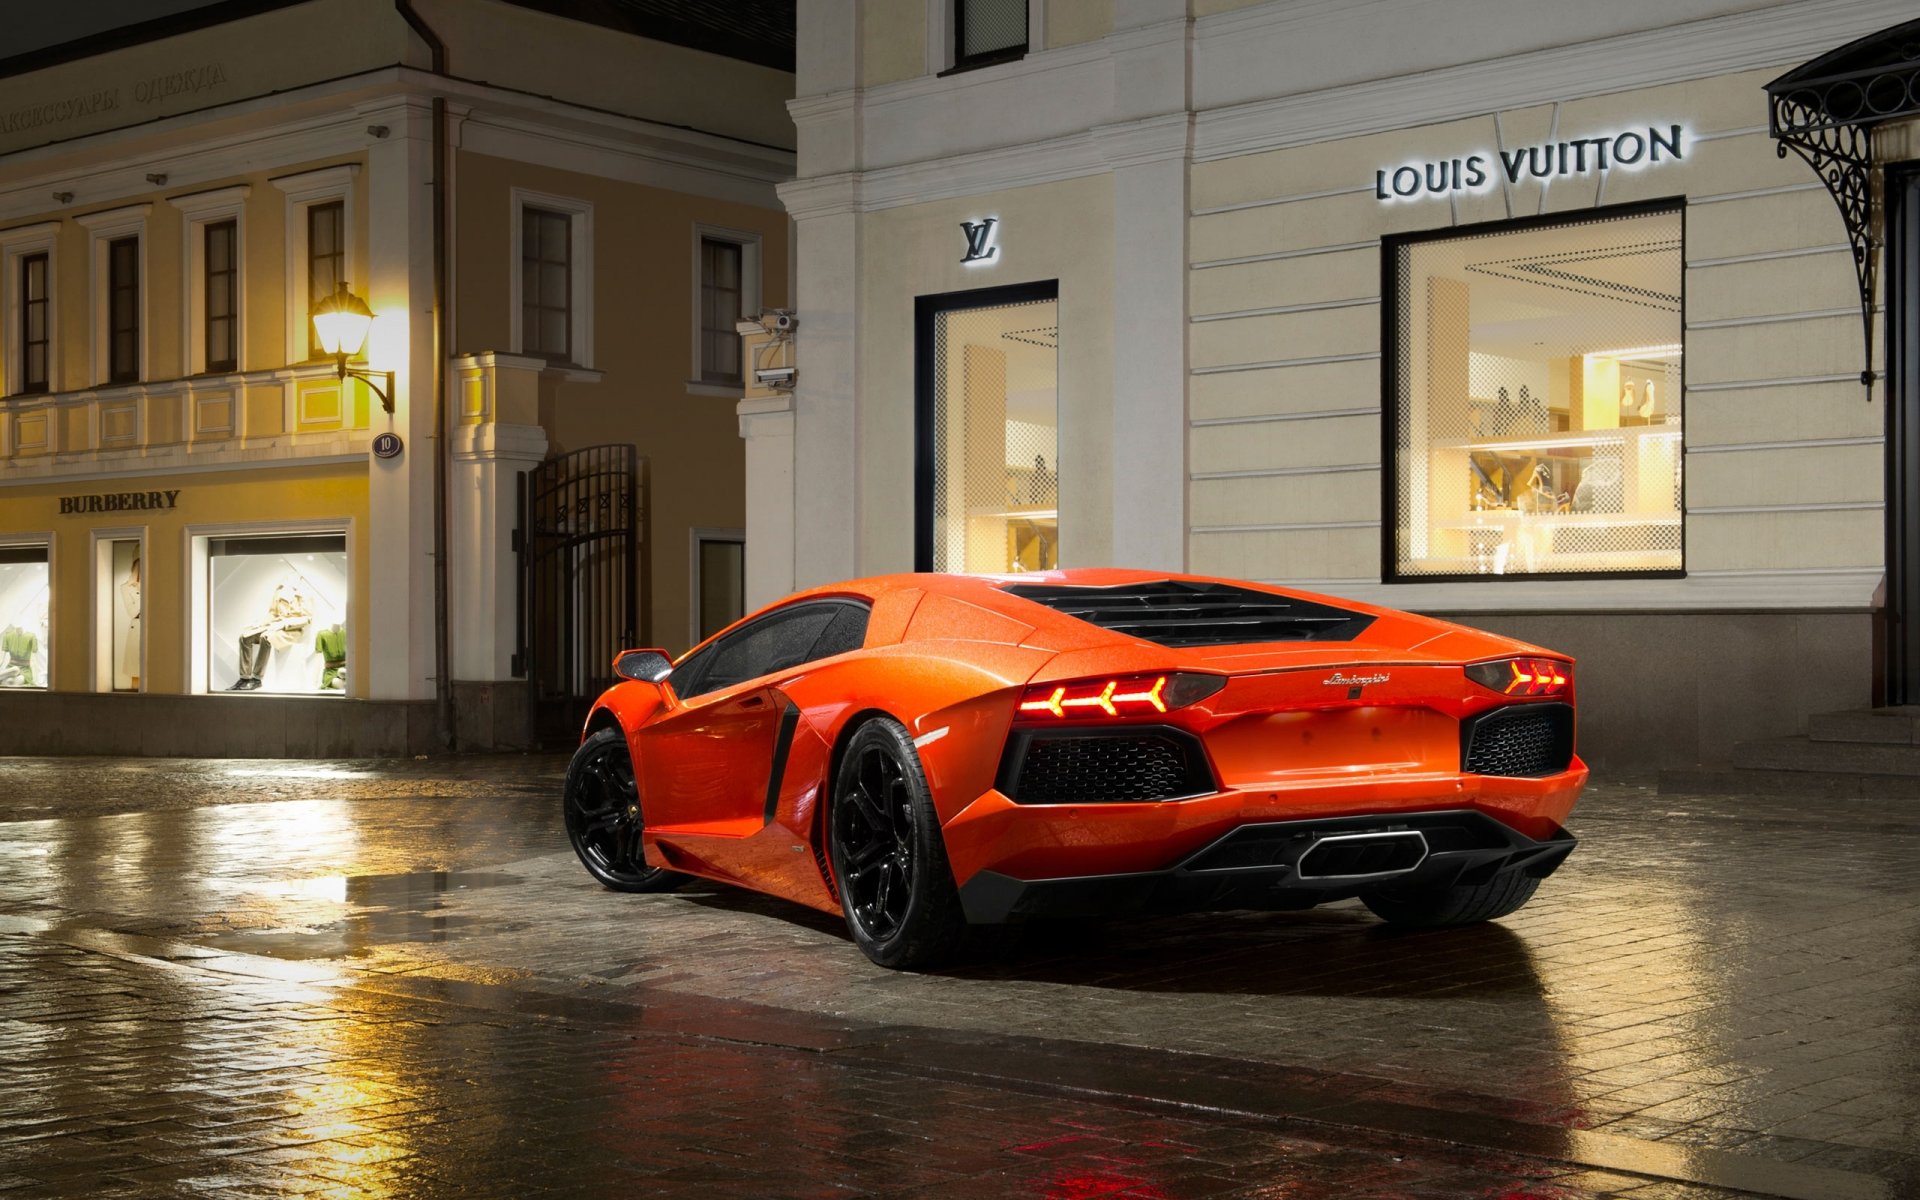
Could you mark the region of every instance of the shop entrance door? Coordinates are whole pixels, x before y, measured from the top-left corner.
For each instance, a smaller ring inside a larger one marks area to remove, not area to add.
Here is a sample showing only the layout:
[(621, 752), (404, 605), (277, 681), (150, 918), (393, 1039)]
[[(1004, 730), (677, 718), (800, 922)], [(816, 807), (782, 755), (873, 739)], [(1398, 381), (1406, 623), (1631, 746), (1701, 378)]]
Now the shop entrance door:
[(646, 462), (632, 445), (606, 445), (583, 449), (549, 460), (522, 477), (520, 544), (521, 581), (519, 613), (520, 666), (531, 686), (535, 738), (542, 745), (563, 745), (575, 738), (592, 700), (615, 681), (610, 664), (621, 650), (646, 645), (644, 572), (640, 552), (644, 542)]
[(1887, 454), (1885, 699), (1889, 705), (1920, 703), (1920, 544), (1920, 404), (1920, 161), (1888, 167), (1885, 186), (1887, 206)]

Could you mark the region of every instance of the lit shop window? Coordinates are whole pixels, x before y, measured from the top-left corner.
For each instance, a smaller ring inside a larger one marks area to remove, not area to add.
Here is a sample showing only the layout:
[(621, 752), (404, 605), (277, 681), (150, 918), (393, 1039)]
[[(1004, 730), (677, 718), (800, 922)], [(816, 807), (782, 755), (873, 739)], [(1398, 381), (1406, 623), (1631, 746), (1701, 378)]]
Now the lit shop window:
[(209, 619), (207, 645), (209, 690), (288, 694), (345, 693), (349, 673), (346, 609), (349, 588), (345, 536), (338, 534), (213, 538), (207, 544)]
[(930, 509), (923, 509), (922, 521), (930, 520), (931, 571), (998, 573), (1053, 569), (1060, 565), (1058, 541), (1059, 457), (1057, 383), (1058, 301), (1051, 299), (986, 307), (953, 307), (934, 312), (920, 335), (932, 339), (931, 404), (923, 403), (922, 443), (931, 440)]
[(143, 654), (142, 615), (144, 610), (142, 542), (138, 539), (116, 539), (98, 544), (108, 590), (102, 601), (107, 625), (104, 641), (107, 682), (111, 691), (141, 691)]
[(1390, 303), (1388, 426), (1394, 533), (1389, 578), (1672, 572), (1682, 569), (1682, 211), (1670, 207), (1610, 217), (1552, 221), (1466, 237), (1419, 235), (1387, 243), (1394, 285)]
[(46, 545), (30, 546), (0, 546), (0, 688), (47, 688), (48, 682), (49, 555)]

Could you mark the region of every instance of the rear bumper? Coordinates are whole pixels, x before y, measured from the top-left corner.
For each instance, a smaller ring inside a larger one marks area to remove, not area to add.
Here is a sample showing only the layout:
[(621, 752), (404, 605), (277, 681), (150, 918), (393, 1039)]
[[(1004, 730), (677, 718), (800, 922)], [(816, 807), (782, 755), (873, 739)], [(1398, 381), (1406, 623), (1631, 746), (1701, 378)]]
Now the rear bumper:
[[(1003, 924), (1037, 917), (1100, 916), (1134, 912), (1213, 911), (1235, 909), (1296, 909), (1362, 894), (1379, 886), (1416, 887), (1485, 882), (1515, 871), (1544, 879), (1575, 849), (1576, 840), (1556, 825), (1543, 838), (1532, 838), (1477, 810), (1454, 809), (1419, 812), (1399, 812), (1242, 824), (1167, 868), (1153, 871), (1023, 880), (992, 870), (977, 871), (959, 890), (963, 908), (971, 924)], [(1331, 848), (1370, 844), (1410, 848), (1416, 841), (1424, 851), (1410, 867), (1411, 851), (1404, 858), (1355, 863), (1365, 874), (1345, 874)]]

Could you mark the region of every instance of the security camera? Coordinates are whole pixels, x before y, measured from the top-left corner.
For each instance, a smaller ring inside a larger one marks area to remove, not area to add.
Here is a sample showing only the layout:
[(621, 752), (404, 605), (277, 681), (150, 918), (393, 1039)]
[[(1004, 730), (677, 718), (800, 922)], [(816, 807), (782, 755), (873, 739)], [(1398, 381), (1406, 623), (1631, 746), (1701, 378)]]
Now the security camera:
[(775, 310), (770, 316), (768, 326), (771, 330), (781, 332), (791, 332), (797, 325), (797, 317), (789, 310)]
[(757, 368), (753, 372), (755, 382), (760, 386), (772, 389), (791, 388), (796, 375), (796, 368), (789, 366)]

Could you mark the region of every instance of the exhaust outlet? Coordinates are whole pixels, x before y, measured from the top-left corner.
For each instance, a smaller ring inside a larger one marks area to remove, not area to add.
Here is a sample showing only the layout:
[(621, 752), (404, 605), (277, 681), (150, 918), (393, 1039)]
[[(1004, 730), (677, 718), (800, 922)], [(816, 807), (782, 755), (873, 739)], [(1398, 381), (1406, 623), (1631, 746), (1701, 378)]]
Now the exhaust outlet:
[(1385, 832), (1335, 835), (1319, 839), (1301, 855), (1296, 870), (1297, 878), (1342, 881), (1381, 878), (1404, 874), (1418, 868), (1429, 855), (1429, 846), (1423, 834), (1417, 829)]

